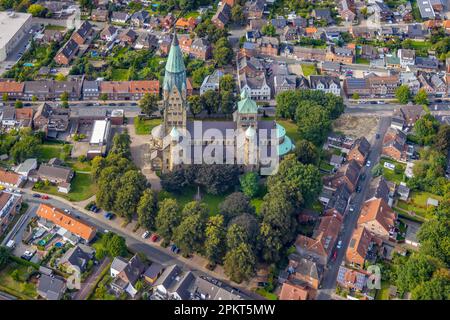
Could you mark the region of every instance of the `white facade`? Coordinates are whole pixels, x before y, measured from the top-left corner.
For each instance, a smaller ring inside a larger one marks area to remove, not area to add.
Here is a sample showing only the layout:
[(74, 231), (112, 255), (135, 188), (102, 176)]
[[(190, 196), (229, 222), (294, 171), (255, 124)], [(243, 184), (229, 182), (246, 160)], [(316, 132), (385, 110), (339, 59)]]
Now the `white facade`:
[(331, 93), (337, 96), (340, 96), (341, 92), (341, 90), (340, 86), (334, 83), (331, 83), (328, 88), (323, 84), (322, 83), (318, 83), (315, 89), (316, 90), (322, 91), (326, 93)]
[(32, 15), (27, 13), (5, 12), (0, 12), (0, 61), (4, 61), (22, 39), (29, 31), (31, 26)]
[(271, 90), (269, 86), (265, 83), (260, 87), (258, 88), (250, 88), (247, 84), (242, 87), (240, 91), (245, 90), (250, 97), (254, 100), (270, 100), (271, 94)]

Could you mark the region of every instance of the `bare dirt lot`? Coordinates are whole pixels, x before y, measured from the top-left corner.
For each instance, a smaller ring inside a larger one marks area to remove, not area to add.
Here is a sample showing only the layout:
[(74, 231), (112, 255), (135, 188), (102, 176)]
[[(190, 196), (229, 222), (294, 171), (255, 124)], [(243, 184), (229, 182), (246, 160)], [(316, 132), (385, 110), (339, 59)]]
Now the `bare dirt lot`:
[(369, 141), (371, 141), (377, 131), (379, 121), (379, 117), (375, 116), (362, 117), (360, 116), (353, 116), (344, 114), (333, 123), (333, 131), (338, 132), (355, 139), (364, 136)]

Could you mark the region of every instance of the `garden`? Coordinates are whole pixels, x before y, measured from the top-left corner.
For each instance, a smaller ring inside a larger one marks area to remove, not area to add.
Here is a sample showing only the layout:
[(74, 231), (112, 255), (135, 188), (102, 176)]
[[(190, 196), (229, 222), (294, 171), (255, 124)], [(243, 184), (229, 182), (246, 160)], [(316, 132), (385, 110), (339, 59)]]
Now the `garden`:
[(399, 200), (396, 205), (396, 209), (405, 213), (406, 215), (411, 216), (410, 212), (413, 212), (415, 217), (420, 221), (425, 221), (431, 218), (431, 213), (427, 205), (427, 200), (430, 198), (440, 201), (442, 200), (442, 197), (433, 194), (428, 192), (412, 191), (410, 197), (408, 201)]
[(135, 133), (138, 135), (143, 135), (150, 134), (152, 129), (160, 124), (161, 124), (161, 119), (144, 119), (139, 117), (135, 117), (134, 119)]
[(10, 263), (0, 271), (0, 290), (24, 300), (28, 300), (36, 298), (37, 294), (36, 285), (30, 281), (31, 276), (37, 271), (33, 266), (25, 264), (21, 264), (16, 261)]
[[(395, 183), (398, 184), (405, 181), (405, 177), (404, 173), (406, 168), (406, 165), (404, 164), (391, 159), (383, 158), (381, 158), (379, 163), (383, 171), (383, 175), (386, 179), (387, 180)], [(396, 167), (392, 170), (388, 168), (384, 167), (385, 162), (392, 164)]]

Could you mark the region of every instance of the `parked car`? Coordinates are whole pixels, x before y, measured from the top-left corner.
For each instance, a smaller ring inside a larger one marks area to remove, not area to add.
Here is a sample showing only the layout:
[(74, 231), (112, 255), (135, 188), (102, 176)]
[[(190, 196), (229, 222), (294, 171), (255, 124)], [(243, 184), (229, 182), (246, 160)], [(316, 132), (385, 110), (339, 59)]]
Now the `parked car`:
[(380, 134), (378, 132), (376, 135), (376, 139), (379, 139), (380, 138)]
[(104, 216), (106, 219), (111, 220), (113, 219), (114, 215), (114, 214), (110, 212), (106, 212)]
[(154, 235), (153, 233), (150, 239), (153, 243), (154, 242), (158, 241), (159, 237), (158, 235), (154, 233)]
[(367, 167), (370, 167), (371, 166), (371, 162), (369, 159), (366, 164)]
[(258, 287), (265, 287), (269, 285), (268, 282), (259, 282), (257, 283)]
[(33, 197), (36, 198), (41, 198), (41, 195), (39, 194), (33, 194)]
[(337, 244), (337, 249), (341, 249), (342, 247), (342, 240), (339, 240)]
[(359, 185), (358, 184), (356, 191), (358, 193), (360, 193), (362, 189), (363, 188)]
[(43, 195), (40, 197), (44, 200), (46, 200), (50, 199), (47, 195)]
[(145, 231), (142, 235), (143, 240), (144, 239), (149, 238), (147, 237), (151, 234), (150, 233), (149, 231)]
[(25, 260), (30, 261), (33, 256), (34, 256), (35, 252), (36, 251), (30, 251), (26, 250), (21, 257), (21, 258)]

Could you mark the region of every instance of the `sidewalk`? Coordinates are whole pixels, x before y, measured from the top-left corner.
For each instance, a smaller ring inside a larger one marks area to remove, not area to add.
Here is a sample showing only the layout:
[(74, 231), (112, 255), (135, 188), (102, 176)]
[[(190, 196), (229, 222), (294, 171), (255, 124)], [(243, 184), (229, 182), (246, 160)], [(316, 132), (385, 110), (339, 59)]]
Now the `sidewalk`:
[[(63, 198), (53, 195), (48, 195), (53, 199), (61, 202), (81, 212), (90, 218), (102, 224), (104, 224), (120, 231), (122, 234), (134, 239), (135, 240), (164, 252), (164, 254), (171, 256), (175, 260), (192, 270), (197, 270), (217, 279), (225, 282), (244, 291), (247, 295), (251, 292), (255, 297), (253, 298), (260, 297), (251, 291), (248, 285), (250, 283), (244, 283), (238, 284), (228, 279), (224, 272), (223, 267), (217, 266), (214, 271), (207, 269), (206, 266), (208, 262), (205, 258), (195, 255), (188, 259), (173, 253), (169, 250), (160, 246), (161, 241), (157, 243), (154, 243), (148, 240), (143, 240), (140, 235), (145, 231), (140, 228), (134, 232), (133, 231), (136, 220), (129, 224), (124, 229), (121, 225), (122, 219), (118, 218), (114, 220), (107, 220), (102, 218), (103, 214), (96, 214), (85, 209), (78, 203), (73, 203)], [(46, 193), (37, 192), (27, 189), (23, 189), (24, 193), (31, 194), (35, 193), (43, 195)], [(151, 261), (153, 257), (149, 257)]]

